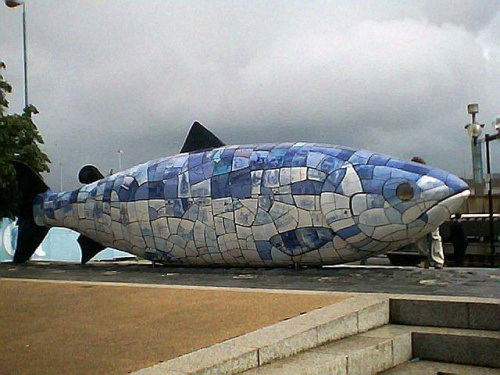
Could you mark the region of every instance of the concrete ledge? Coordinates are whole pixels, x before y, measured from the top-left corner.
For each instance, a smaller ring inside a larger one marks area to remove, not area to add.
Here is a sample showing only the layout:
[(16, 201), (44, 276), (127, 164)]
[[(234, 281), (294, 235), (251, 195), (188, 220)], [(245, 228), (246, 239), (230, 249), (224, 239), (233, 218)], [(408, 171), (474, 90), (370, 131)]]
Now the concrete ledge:
[(412, 332), (410, 327), (391, 325), (387, 325), (380, 328), (375, 329), (362, 334), (359, 336), (366, 337), (370, 337), (390, 339), (392, 342), (392, 363), (391, 367), (393, 367), (406, 362), (412, 358)]
[(422, 326), (447, 327), (456, 328), (494, 330), (500, 330), (500, 301), (494, 302), (473, 301), (460, 301), (444, 298), (439, 300), (433, 299), (415, 299), (391, 298), (390, 303), (390, 323), (395, 324)]
[(179, 374), (235, 374), (257, 366), (258, 366), (258, 354), (257, 349), (240, 346), (233, 346), (227, 342), (223, 342), (182, 356), (133, 373), (138, 375)]
[[(357, 334), (388, 323), (389, 319), (389, 301), (387, 297), (360, 295), (276, 324), (226, 341), (219, 344), (190, 353), (180, 357), (137, 372), (134, 374), (149, 375), (164, 373), (203, 374), (212, 374), (219, 373), (234, 374), (284, 358), (289, 357), (309, 349), (317, 347), (321, 344)], [(340, 359), (338, 364), (335, 360), (331, 365), (336, 369), (344, 359)]]
[(413, 355), (422, 359), (461, 364), (477, 366), (483, 366), (496, 368), (500, 368), (500, 335), (491, 334), (489, 335), (483, 331), (477, 332), (463, 332), (460, 334), (456, 334), (445, 332), (419, 332), (417, 331), (412, 333)]

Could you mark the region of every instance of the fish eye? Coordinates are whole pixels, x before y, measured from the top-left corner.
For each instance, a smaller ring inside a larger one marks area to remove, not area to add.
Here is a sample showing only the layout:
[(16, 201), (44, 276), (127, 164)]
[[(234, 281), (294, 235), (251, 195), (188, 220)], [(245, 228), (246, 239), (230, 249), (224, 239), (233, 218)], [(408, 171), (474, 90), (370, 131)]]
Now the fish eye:
[(397, 187), (396, 192), (397, 197), (403, 201), (408, 201), (412, 199), (414, 195), (414, 190), (412, 186), (408, 183), (402, 183)]

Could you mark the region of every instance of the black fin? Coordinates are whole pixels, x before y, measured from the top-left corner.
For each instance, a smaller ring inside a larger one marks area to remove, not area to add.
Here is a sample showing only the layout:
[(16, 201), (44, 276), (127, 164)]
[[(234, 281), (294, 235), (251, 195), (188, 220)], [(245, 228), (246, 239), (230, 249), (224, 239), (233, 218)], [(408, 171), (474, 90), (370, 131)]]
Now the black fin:
[(31, 257), (45, 237), (48, 232), (48, 228), (39, 226), (34, 222), (33, 211), (33, 205), (36, 195), (46, 192), (49, 188), (45, 183), (39, 174), (38, 174), (26, 164), (16, 161), (11, 161), (16, 171), (16, 176), (18, 187), (22, 197), (17, 225), (18, 227), (18, 237), (16, 249), (13, 260), (14, 263), (24, 263)]
[(182, 153), (202, 150), (215, 148), (225, 146), (223, 142), (211, 132), (198, 122), (194, 122), (190, 129), (184, 144), (180, 152)]
[(104, 176), (99, 170), (98, 168), (92, 165), (86, 165), (80, 169), (78, 176), (79, 182), (83, 184), (89, 184), (99, 180), (103, 178)]
[(96, 255), (100, 252), (105, 249), (105, 246), (81, 234), (80, 235), (77, 240), (81, 248), (82, 255), (81, 260), (81, 264), (85, 264)]

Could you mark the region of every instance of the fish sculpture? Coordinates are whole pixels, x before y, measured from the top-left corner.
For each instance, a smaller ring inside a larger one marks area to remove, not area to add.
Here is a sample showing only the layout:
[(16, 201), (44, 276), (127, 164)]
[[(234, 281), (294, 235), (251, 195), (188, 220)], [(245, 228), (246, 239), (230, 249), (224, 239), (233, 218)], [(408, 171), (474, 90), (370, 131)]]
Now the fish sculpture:
[(344, 147), (310, 143), (273, 143), (227, 146), (199, 123), (194, 123), (180, 154), (150, 161), (105, 177), (93, 166), (84, 167), (79, 174), (80, 181), (86, 185), (74, 191), (53, 193), (39, 176), (23, 164), (15, 163), (18, 181), (23, 198), (15, 263), (28, 260), (51, 227), (66, 227), (81, 233), (78, 239), (82, 252), (82, 264), (107, 247), (115, 248), (155, 262), (187, 266), (323, 266), (356, 261), (397, 249), (415, 241), (434, 230), (462, 205), (470, 193), (468, 185), (457, 177), (442, 170), (376, 153)]

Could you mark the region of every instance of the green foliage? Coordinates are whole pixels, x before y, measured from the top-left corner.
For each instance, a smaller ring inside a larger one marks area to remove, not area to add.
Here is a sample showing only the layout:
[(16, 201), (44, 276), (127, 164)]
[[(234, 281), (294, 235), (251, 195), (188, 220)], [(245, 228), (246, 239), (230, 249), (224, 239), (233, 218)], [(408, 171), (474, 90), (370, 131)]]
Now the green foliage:
[(12, 91), (12, 87), (5, 81), (2, 72), (6, 65), (0, 61), (0, 217), (7, 217), (12, 218), (16, 215), (19, 205), (19, 195), (15, 178), (15, 171), (10, 161), (15, 160), (21, 161), (27, 164), (37, 172), (49, 172), (49, 165), (50, 161), (47, 155), (40, 150), (39, 145), (44, 143), (43, 139), (39, 133), (37, 128), (32, 119), (32, 115), (38, 113), (37, 109), (33, 106), (29, 105), (23, 110), (23, 114), (6, 115), (6, 110), (9, 104), (5, 96)]

